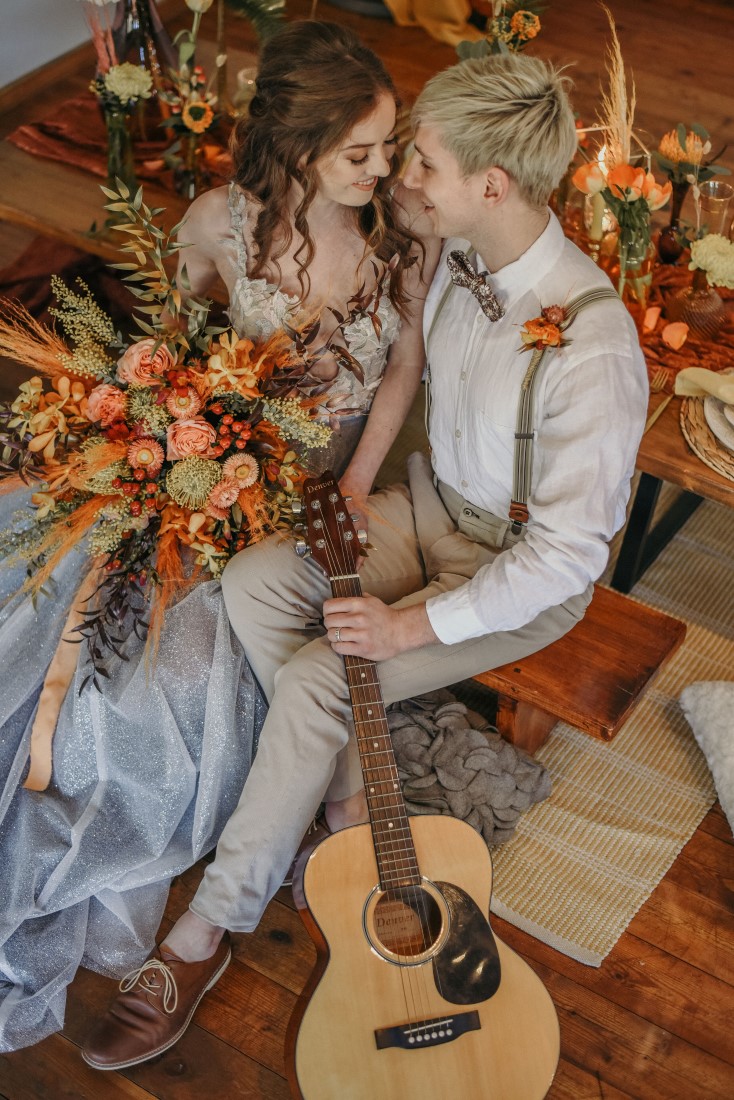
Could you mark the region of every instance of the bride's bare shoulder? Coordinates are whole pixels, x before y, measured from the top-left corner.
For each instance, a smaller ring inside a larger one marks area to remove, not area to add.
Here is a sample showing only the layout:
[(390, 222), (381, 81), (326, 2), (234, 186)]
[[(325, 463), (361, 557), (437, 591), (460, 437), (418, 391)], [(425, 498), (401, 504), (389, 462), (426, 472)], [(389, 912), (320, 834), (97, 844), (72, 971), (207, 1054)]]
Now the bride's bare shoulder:
[(223, 185), (202, 193), (191, 204), (184, 217), (179, 234), (179, 240), (189, 243), (200, 244), (226, 236), (230, 229), (230, 212), (228, 200), (228, 185)]

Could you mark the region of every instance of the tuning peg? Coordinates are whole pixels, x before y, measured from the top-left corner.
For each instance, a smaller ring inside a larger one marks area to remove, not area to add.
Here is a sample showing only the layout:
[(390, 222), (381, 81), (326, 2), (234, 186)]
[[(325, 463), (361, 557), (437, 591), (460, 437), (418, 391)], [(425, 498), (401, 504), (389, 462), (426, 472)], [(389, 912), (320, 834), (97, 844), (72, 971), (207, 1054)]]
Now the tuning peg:
[(361, 528), (357, 530), (357, 535), (360, 545), (364, 546), (367, 545), (368, 539), (368, 532), (364, 529)]
[(359, 521), (360, 517), (357, 513), (353, 513), (349, 515), (351, 519), (353, 524), (355, 524)]
[(302, 514), (303, 510), (303, 505), (301, 497), (293, 497), (291, 503), (291, 510), (294, 515), (298, 515)]
[(351, 495), (348, 495), (343, 498), (346, 503), (347, 503), (351, 502), (352, 498)]
[(295, 551), (298, 556), (303, 558), (310, 554), (309, 547), (304, 538), (298, 538), (295, 543)]

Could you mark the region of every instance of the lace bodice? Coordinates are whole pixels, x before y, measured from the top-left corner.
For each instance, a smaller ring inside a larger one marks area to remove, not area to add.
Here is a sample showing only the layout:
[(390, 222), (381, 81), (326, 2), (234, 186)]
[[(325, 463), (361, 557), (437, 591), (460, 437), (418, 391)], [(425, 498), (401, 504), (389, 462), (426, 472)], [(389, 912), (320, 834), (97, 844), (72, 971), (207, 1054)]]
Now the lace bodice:
[[(337, 374), (323, 394), (318, 408), (321, 415), (328, 418), (348, 416), (368, 411), (385, 369), (388, 350), (398, 332), (400, 319), (387, 294), (383, 293), (376, 312), (379, 323), (379, 337), (369, 316), (362, 315), (343, 329), (343, 339), (348, 350), (361, 366), (364, 376), (362, 383), (348, 367), (339, 364)], [(227, 190), (233, 241), (236, 249), (236, 277), (231, 291), (229, 313), (231, 323), (239, 335), (252, 339), (266, 338), (286, 323), (293, 323), (303, 311), (299, 298), (283, 292), (279, 287), (262, 278), (250, 278), (247, 273), (248, 254), (245, 233), (247, 198), (238, 186), (232, 182)], [(323, 382), (312, 379), (316, 389), (323, 388)]]

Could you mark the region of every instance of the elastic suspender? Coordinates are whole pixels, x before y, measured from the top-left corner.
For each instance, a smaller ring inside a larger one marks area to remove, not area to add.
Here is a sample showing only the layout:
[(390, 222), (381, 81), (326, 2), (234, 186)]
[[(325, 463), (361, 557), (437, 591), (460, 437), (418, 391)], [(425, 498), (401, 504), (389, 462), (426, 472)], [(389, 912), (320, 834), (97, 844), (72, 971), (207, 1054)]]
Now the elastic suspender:
[[(534, 395), (537, 381), (541, 374), (540, 367), (550, 359), (549, 353), (557, 349), (550, 347), (533, 350), (529, 365), (522, 383), (516, 423), (513, 474), (513, 486), (509, 517), (512, 521), (512, 531), (517, 534), (529, 520), (527, 503), (531, 487), (533, 462), (534, 422)], [(580, 295), (566, 307), (564, 321), (559, 327), (564, 331), (580, 310), (598, 301), (609, 298), (619, 299), (617, 293), (610, 287), (591, 290)]]
[[(512, 495), (509, 513), (513, 533), (518, 534), (529, 519), (527, 503), (531, 487), (533, 463), (534, 421), (534, 397), (537, 381), (541, 373), (540, 369), (548, 360), (555, 348), (546, 347), (534, 350), (522, 383), (516, 421)], [(583, 293), (573, 300), (565, 310), (565, 319), (559, 327), (564, 331), (581, 310), (598, 301), (609, 299), (619, 300), (616, 292), (611, 287), (594, 289)], [(443, 293), (433, 317), (426, 339), (426, 350), (429, 351), (430, 340), (438, 320), (455, 285), (451, 280)], [(431, 391), (430, 362), (428, 362), (425, 385), (425, 423), (427, 435), (429, 431), (431, 401)], [(469, 261), (474, 256), (475, 249), (466, 254)]]

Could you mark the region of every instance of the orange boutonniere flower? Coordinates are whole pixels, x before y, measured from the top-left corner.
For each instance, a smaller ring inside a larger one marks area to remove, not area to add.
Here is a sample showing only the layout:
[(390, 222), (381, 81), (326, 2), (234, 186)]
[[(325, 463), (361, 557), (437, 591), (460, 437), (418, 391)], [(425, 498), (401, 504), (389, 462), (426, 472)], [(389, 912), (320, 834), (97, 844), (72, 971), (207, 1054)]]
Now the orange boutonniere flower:
[(563, 336), (564, 323), (566, 319), (566, 312), (563, 307), (555, 305), (547, 307), (541, 311), (541, 316), (525, 322), (520, 331), (523, 347), (519, 350), (532, 349), (542, 350), (547, 347), (562, 347), (566, 342)]

